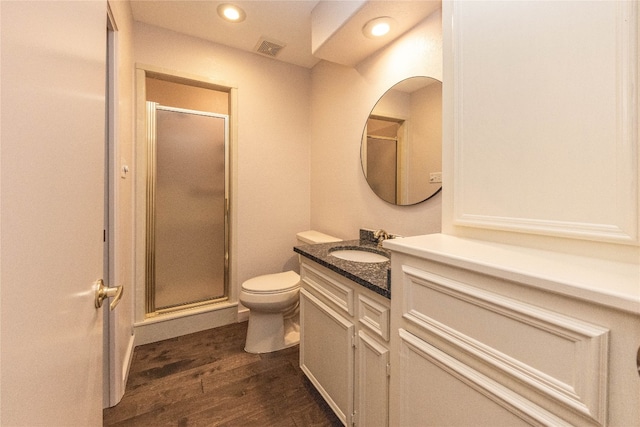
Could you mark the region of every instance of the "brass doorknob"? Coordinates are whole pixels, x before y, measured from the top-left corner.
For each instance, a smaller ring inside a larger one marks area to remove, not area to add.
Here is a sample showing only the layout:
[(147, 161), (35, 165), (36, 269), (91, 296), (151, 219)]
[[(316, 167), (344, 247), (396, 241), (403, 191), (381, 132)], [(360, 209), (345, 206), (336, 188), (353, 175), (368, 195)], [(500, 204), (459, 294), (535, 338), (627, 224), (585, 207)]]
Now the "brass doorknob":
[(114, 309), (119, 302), (122, 296), (123, 290), (123, 286), (113, 287), (106, 287), (102, 279), (100, 279), (96, 282), (95, 307), (98, 308), (102, 307), (103, 301), (107, 298), (114, 297), (113, 301), (110, 304), (110, 310), (114, 310)]

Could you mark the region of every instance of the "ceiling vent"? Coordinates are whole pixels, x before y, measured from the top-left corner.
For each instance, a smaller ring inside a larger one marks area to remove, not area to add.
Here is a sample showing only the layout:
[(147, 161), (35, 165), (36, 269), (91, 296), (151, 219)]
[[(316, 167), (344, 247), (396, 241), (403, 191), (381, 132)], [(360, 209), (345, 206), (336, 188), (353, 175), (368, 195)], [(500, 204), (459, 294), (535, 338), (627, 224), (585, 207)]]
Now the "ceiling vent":
[(287, 45), (278, 41), (272, 40), (267, 39), (263, 37), (258, 42), (255, 48), (256, 52), (261, 54), (272, 58), (276, 57), (281, 50)]

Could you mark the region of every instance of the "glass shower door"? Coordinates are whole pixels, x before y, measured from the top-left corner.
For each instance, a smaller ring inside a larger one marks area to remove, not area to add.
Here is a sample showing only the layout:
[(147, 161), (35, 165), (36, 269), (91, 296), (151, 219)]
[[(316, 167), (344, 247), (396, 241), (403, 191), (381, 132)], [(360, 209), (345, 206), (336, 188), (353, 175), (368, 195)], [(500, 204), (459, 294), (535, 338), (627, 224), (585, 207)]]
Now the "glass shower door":
[(397, 139), (373, 136), (367, 136), (367, 173), (366, 177), (369, 184), (375, 193), (384, 200), (390, 203), (397, 203)]
[(149, 205), (148, 250), (147, 256), (151, 258), (152, 265), (148, 265), (147, 312), (151, 313), (183, 306), (217, 301), (226, 297), (226, 276), (227, 239), (226, 222), (227, 178), (226, 145), (228, 130), (228, 116), (161, 106), (150, 102), (149, 113), (155, 116), (155, 134), (150, 145), (150, 155), (153, 159), (150, 183)]

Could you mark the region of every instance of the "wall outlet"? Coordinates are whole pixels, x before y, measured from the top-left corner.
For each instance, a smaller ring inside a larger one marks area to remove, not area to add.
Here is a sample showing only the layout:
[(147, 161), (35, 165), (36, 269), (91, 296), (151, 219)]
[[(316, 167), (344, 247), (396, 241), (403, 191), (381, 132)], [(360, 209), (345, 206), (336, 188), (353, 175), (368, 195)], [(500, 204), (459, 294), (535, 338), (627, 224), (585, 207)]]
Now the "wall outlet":
[(442, 181), (442, 173), (440, 172), (429, 173), (429, 182), (432, 183), (441, 183)]

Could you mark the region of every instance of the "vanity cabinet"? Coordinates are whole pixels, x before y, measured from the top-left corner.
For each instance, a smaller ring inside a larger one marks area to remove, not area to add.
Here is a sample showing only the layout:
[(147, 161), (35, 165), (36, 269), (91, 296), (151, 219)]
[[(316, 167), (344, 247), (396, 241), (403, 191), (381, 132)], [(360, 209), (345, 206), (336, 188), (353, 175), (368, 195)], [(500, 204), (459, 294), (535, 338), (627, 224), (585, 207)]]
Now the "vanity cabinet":
[(401, 426), (484, 425), (623, 426), (639, 425), (640, 378), (638, 374), (637, 353), (640, 342), (640, 305), (638, 290), (640, 275), (635, 264), (611, 262), (438, 235), (403, 239), (386, 246), (393, 250), (392, 263), (394, 296), (392, 300), (391, 341), (393, 374), (391, 380), (390, 424)]
[(345, 425), (388, 426), (389, 376), (389, 320), (390, 300), (308, 259), (301, 256), (300, 328), (300, 365), (302, 370)]

